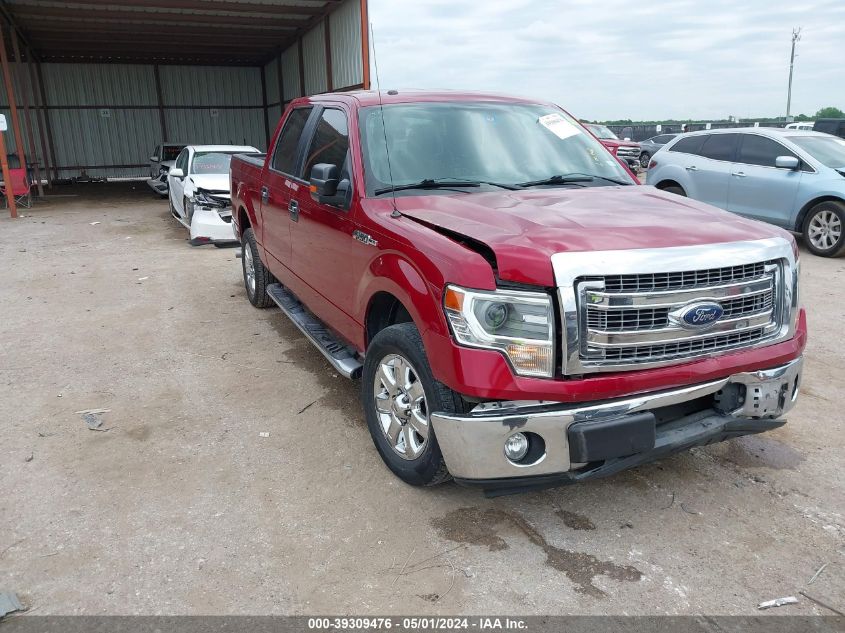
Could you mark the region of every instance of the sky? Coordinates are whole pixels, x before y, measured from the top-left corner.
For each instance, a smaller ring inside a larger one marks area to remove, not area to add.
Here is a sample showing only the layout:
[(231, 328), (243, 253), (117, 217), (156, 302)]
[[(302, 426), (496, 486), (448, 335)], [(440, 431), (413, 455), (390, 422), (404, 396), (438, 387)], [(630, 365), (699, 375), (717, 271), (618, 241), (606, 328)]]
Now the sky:
[(602, 120), (724, 119), (731, 115), (741, 118), (785, 115), (792, 28), (802, 26), (801, 40), (797, 42), (791, 114), (813, 114), (823, 106), (845, 107), (845, 0), (731, 0), (632, 1), (622, 0), (368, 0), (381, 89), (441, 89), (478, 90), (528, 96), (557, 103), (581, 119)]

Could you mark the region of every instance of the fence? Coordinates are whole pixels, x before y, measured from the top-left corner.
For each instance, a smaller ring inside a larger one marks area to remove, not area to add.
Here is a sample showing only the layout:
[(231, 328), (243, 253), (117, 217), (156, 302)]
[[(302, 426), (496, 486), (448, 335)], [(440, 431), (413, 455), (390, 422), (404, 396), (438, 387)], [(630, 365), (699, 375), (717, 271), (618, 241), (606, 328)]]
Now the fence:
[[(639, 142), (660, 134), (682, 133), (682, 123), (673, 123), (671, 124), (661, 124), (661, 130), (657, 131), (657, 124), (641, 125), (607, 125), (617, 136)], [(783, 127), (787, 124), (781, 120), (761, 120), (757, 122), (753, 121), (733, 122), (718, 122), (710, 123), (710, 129), (718, 129), (752, 127), (757, 123), (762, 127)], [(687, 131), (695, 131), (707, 129), (707, 123), (687, 123)]]

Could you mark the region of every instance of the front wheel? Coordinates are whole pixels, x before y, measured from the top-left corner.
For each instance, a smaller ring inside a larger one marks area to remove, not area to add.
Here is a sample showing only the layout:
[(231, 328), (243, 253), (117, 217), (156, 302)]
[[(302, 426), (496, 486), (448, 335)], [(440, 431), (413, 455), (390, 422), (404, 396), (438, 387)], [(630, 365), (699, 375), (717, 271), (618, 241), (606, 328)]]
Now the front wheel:
[(651, 157), (648, 152), (643, 152), (640, 156), (639, 160), (641, 168), (647, 169), (650, 161)]
[(808, 249), (817, 256), (834, 257), (842, 254), (845, 250), (845, 204), (834, 201), (827, 201), (815, 205), (808, 213), (804, 223), (803, 232)]
[(430, 421), (431, 412), (461, 412), (465, 406), (460, 395), (434, 379), (419, 332), (413, 323), (402, 323), (385, 328), (376, 335), (367, 350), (362, 376), (362, 402), (368, 427), (376, 448), (388, 468), (406, 483), (417, 486), (432, 486), (451, 479)]

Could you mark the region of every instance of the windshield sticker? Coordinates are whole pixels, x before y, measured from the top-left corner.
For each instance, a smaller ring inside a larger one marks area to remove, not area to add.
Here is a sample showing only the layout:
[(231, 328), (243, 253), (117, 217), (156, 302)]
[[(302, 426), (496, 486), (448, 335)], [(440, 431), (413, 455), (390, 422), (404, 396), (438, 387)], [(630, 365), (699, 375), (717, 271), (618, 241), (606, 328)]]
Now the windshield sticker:
[(553, 113), (539, 118), (538, 122), (561, 139), (566, 139), (580, 133), (579, 129), (559, 114)]

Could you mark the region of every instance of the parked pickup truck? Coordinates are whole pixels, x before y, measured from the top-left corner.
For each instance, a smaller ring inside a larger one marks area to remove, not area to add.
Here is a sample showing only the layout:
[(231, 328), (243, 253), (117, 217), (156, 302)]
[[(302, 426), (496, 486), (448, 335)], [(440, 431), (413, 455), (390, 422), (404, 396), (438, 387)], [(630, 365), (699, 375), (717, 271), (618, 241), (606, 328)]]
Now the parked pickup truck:
[(411, 485), (432, 485), (452, 478), (495, 494), (601, 477), (681, 450), (780, 427), (797, 397), (807, 331), (804, 312), (798, 305), (798, 253), (794, 239), (783, 230), (636, 183), (624, 167), (571, 116), (553, 104), (490, 95), (392, 92), (328, 94), (294, 100), (286, 109), (267, 156), (235, 156), (231, 162), (233, 229), (243, 245), (243, 275), (248, 299), (255, 307), (279, 306), (343, 376), (361, 379), (361, 402), (375, 446), (390, 470)]

